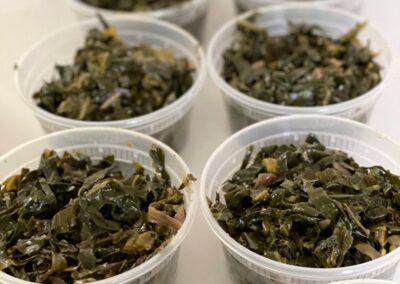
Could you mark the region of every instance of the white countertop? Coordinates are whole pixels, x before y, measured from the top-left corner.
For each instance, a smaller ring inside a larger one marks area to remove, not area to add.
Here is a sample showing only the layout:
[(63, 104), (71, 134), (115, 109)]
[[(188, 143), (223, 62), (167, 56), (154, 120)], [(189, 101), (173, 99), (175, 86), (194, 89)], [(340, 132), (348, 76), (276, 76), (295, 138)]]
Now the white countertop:
[[(61, 27), (77, 21), (76, 17), (61, 0), (0, 0), (0, 138), (0, 155), (20, 144), (45, 134), (29, 109), (19, 100), (13, 78), (13, 65), (24, 51), (44, 35)], [(200, 177), (202, 169), (213, 150), (231, 134), (221, 94), (209, 79), (205, 85), (197, 100), (192, 113), (189, 140), (181, 154), (196, 176)], [(177, 284), (212, 284), (216, 283), (223, 284), (231, 283), (228, 278), (221, 248), (217, 239), (211, 232), (199, 212), (194, 227), (182, 247), (179, 266)], [(400, 0), (366, 0), (362, 14), (385, 33), (392, 41), (396, 51), (400, 51)], [(400, 116), (400, 80), (385, 90), (385, 94), (376, 106), (371, 120), (369, 124), (400, 141), (400, 130), (398, 124)], [(232, 0), (211, 0), (206, 29), (206, 43), (217, 28), (233, 16), (235, 12)], [(400, 282), (400, 269), (398, 269), (395, 279)]]

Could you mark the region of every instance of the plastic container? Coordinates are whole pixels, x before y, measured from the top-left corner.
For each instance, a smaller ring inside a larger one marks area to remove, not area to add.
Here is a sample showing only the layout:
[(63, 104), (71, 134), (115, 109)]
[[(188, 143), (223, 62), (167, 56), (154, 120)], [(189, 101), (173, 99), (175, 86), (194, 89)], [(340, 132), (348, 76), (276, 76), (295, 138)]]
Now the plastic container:
[(331, 283), (332, 284), (398, 284), (398, 282), (394, 282), (390, 281), (374, 279), (358, 279), (360, 280), (355, 280), (343, 281)]
[(236, 3), (239, 10), (245, 11), (257, 8), (264, 6), (282, 4), (283, 2), (288, 3), (305, 3), (315, 5), (325, 5), (349, 11), (356, 12), (360, 11), (364, 0), (236, 0)]
[(327, 106), (311, 107), (303, 107), (283, 106), (262, 101), (251, 97), (237, 90), (224, 80), (221, 74), (223, 59), (222, 55), (235, 39), (237, 21), (257, 14), (257, 21), (260, 26), (268, 28), (271, 35), (281, 35), (287, 33), (288, 22), (299, 23), (315, 24), (323, 28), (327, 34), (333, 37), (337, 37), (343, 34), (360, 22), (365, 21), (365, 19), (347, 12), (328, 7), (304, 4), (288, 4), (280, 6), (273, 6), (252, 11), (235, 18), (224, 25), (214, 36), (210, 43), (207, 56), (207, 63), (210, 75), (214, 82), (224, 94), (225, 101), (228, 108), (233, 129), (237, 130), (254, 122), (278, 116), (298, 114), (320, 114), (340, 116), (366, 122), (376, 101), (383, 93), (384, 89), (390, 82), (395, 72), (395, 57), (392, 47), (382, 35), (370, 24), (360, 33), (359, 38), (365, 44), (370, 43), (371, 49), (379, 53), (377, 60), (382, 67), (382, 82), (367, 93), (354, 99), (345, 102)]
[(198, 38), (202, 38), (204, 27), (204, 19), (206, 15), (208, 7), (208, 0), (191, 0), (185, 3), (173, 7), (145, 12), (134, 12), (114, 11), (95, 7), (82, 2), (79, 0), (63, 0), (67, 2), (80, 19), (84, 19), (95, 16), (96, 14), (100, 13), (106, 17), (118, 15), (134, 16), (139, 15), (144, 15), (149, 16), (170, 22), (180, 26), (184, 27), (191, 32)]
[(400, 174), (400, 145), (364, 124), (341, 118), (329, 116), (310, 115), (290, 116), (266, 120), (250, 126), (235, 134), (218, 147), (209, 159), (202, 174), (200, 198), (201, 208), (208, 225), (221, 242), (224, 249), (229, 270), (233, 283), (272, 284), (323, 284), (342, 280), (362, 278), (369, 278), (392, 279), (397, 265), (400, 260), (400, 248), (378, 259), (363, 264), (341, 268), (324, 269), (312, 268), (307, 268), (280, 263), (266, 258), (251, 251), (239, 244), (224, 231), (213, 217), (208, 206), (208, 198), (215, 201), (216, 193), (221, 190), (221, 185), (239, 169), (248, 145), (255, 145), (254, 154), (263, 146), (289, 143), (298, 144), (303, 141), (309, 133), (314, 133), (326, 147), (345, 151), (359, 163), (364, 166), (381, 165), (396, 174)]
[[(109, 128), (80, 128), (54, 133), (29, 142), (12, 150), (0, 158), (0, 181), (4, 180), (11, 175), (18, 173), (22, 167), (31, 168), (37, 167), (43, 149), (53, 149), (60, 153), (70, 150), (77, 150), (93, 159), (99, 159), (105, 155), (113, 154), (122, 165), (126, 164), (131, 165), (133, 160), (140, 162), (146, 170), (152, 171), (152, 160), (148, 153), (150, 146), (155, 144), (164, 150), (166, 158), (166, 165), (173, 184), (178, 185), (182, 183), (182, 178), (190, 172), (186, 164), (171, 148), (151, 137), (132, 131)], [(172, 284), (176, 282), (174, 276), (176, 272), (180, 245), (187, 235), (193, 223), (197, 209), (197, 192), (192, 188), (188, 188), (185, 192), (186, 219), (182, 227), (167, 246), (157, 254), (144, 263), (126, 272), (110, 278), (92, 283), (99, 284), (146, 284), (165, 283)], [(0, 271), (0, 284), (24, 284), (33, 283), (18, 279)]]
[(181, 148), (185, 141), (189, 111), (202, 86), (206, 75), (204, 55), (199, 43), (187, 32), (171, 24), (151, 18), (138, 16), (132, 17), (119, 17), (106, 18), (111, 25), (117, 27), (120, 37), (126, 42), (130, 44), (145, 42), (158, 46), (172, 49), (176, 55), (188, 58), (195, 68), (194, 81), (193, 85), (186, 93), (173, 103), (161, 109), (145, 115), (128, 119), (108, 122), (89, 122), (65, 118), (46, 111), (38, 107), (32, 97), (35, 91), (39, 90), (44, 81), (51, 79), (55, 72), (54, 68), (55, 64), (70, 64), (77, 49), (84, 44), (85, 35), (89, 29), (99, 26), (99, 21), (95, 19), (84, 21), (54, 33), (44, 38), (28, 50), (19, 61), (15, 73), (15, 78), (18, 90), (23, 100), (34, 113), (47, 133), (77, 127), (88, 127), (99, 126), (129, 129), (153, 136), (177, 149)]

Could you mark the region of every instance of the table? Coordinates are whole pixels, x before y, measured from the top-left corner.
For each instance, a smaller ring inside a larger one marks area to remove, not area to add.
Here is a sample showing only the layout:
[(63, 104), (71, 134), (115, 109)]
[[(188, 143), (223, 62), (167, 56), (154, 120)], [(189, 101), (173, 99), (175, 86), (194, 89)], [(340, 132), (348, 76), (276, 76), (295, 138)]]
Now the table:
[[(0, 155), (20, 144), (45, 134), (31, 112), (18, 97), (13, 78), (13, 66), (23, 52), (43, 36), (66, 25), (76, 22), (77, 18), (61, 0), (0, 0), (0, 131), (1, 135), (0, 150)], [(213, 150), (228, 137), (232, 134), (228, 125), (228, 118), (223, 106), (222, 95), (208, 78), (193, 108), (188, 142), (181, 154), (197, 178), (201, 176), (202, 169)], [(212, 283), (226, 284), (230, 283), (225, 267), (222, 250), (217, 239), (207, 226), (200, 211), (191, 232), (182, 246), (178, 273), (177, 284), (195, 284)], [(396, 51), (400, 49), (400, 19), (399, 15), (400, 7), (400, 1), (394, 0), (364, 0), (365, 4), (362, 13), (366, 17), (385, 34), (391, 39)], [(400, 80), (396, 79), (386, 90), (381, 100), (377, 103), (369, 124), (400, 141), (400, 132), (398, 127), (400, 102)], [(213, 33), (225, 22), (236, 14), (232, 0), (211, 0), (203, 45), (206, 46)], [(395, 279), (400, 282), (400, 269), (398, 269)]]

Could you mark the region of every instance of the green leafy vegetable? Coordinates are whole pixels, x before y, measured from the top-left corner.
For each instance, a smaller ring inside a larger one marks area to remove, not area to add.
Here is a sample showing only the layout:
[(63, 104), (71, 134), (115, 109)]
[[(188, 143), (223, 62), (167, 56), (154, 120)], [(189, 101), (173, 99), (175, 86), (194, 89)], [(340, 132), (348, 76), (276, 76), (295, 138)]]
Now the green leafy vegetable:
[(161, 9), (167, 8), (182, 4), (190, 0), (79, 0), (92, 6), (105, 9), (120, 11), (137, 11), (137, 12), (141, 11), (145, 11)]
[(306, 267), (327, 268), (341, 267), (359, 264), (378, 258), (400, 247), (400, 204), (397, 199), (400, 194), (400, 178), (379, 166), (361, 167), (344, 152), (328, 149), (311, 134), (302, 145), (285, 145), (264, 147), (254, 156), (251, 148), (246, 152), (244, 160), (240, 168), (223, 186), (215, 201), (209, 204), (215, 218), (224, 230), (240, 244), (261, 255), (280, 262)]
[(166, 246), (181, 227), (185, 219), (183, 190), (193, 178), (189, 175), (180, 187), (173, 186), (164, 164), (164, 154), (162, 150), (153, 146), (150, 151), (154, 164), (155, 174), (149, 175), (140, 164), (134, 162), (130, 170), (124, 165), (124, 172), (120, 169), (120, 165), (113, 156), (107, 156), (96, 162), (85, 155), (73, 152), (65, 152), (60, 157), (56, 152), (48, 150), (43, 152), (38, 168), (33, 170), (22, 169), (20, 174), (12, 176), (2, 183), (0, 194), (0, 269), (11, 275), (24, 280), (42, 283), (85, 283), (103, 279), (119, 274), (139, 265), (155, 255)]
[(264, 101), (281, 105), (296, 106), (323, 106), (343, 102), (361, 96), (381, 82), (380, 67), (375, 61), (376, 54), (373, 53), (368, 45), (362, 45), (357, 38), (358, 33), (363, 29), (366, 23), (361, 23), (340, 38), (334, 39), (326, 35), (320, 27), (300, 24), (289, 24), (289, 33), (284, 36), (270, 36), (267, 30), (258, 26), (252, 17), (251, 19), (240, 21), (237, 27), (238, 33), (238, 39), (224, 52), (223, 77), (234, 88), (254, 98)]
[(73, 65), (55, 66), (59, 77), (47, 83), (33, 96), (38, 106), (50, 112), (67, 118), (88, 121), (109, 121), (126, 119), (151, 113), (172, 103), (188, 91), (193, 84), (193, 68), (187, 58), (177, 58), (171, 50), (157, 47), (144, 43), (133, 46), (126, 45), (118, 36), (115, 28), (109, 26), (102, 20), (105, 29), (101, 30), (97, 28), (90, 30), (86, 38), (85, 46), (77, 51)]

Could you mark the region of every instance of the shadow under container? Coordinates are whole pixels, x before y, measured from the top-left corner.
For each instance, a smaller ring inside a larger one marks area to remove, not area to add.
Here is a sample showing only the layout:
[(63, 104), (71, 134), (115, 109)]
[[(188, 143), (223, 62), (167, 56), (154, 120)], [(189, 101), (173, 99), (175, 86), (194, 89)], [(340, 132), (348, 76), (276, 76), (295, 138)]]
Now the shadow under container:
[(253, 98), (237, 90), (222, 78), (223, 58), (223, 53), (235, 41), (237, 33), (236, 29), (238, 21), (257, 15), (256, 21), (259, 26), (267, 28), (271, 35), (276, 36), (287, 34), (289, 23), (316, 25), (320, 26), (329, 36), (336, 38), (346, 33), (357, 24), (366, 20), (366, 19), (348, 12), (328, 7), (305, 4), (286, 4), (288, 5), (275, 6), (260, 8), (244, 14), (228, 22), (215, 34), (210, 43), (207, 55), (207, 65), (211, 78), (224, 95), (225, 104), (227, 108), (232, 129), (236, 131), (255, 122), (279, 116), (301, 114), (318, 114), (339, 116), (363, 122), (367, 122), (374, 106), (377, 101), (383, 94), (385, 87), (389, 85), (394, 76), (395, 56), (392, 47), (382, 34), (369, 24), (360, 32), (359, 39), (364, 44), (370, 44), (371, 49), (379, 54), (376, 59), (382, 68), (381, 72), (382, 80), (377, 86), (366, 93), (358, 97), (345, 102), (325, 106), (305, 107), (286, 106), (270, 103)]
[[(0, 181), (6, 180), (9, 176), (19, 173), (22, 168), (34, 169), (38, 166), (42, 152), (46, 149), (52, 149), (61, 154), (65, 151), (76, 150), (94, 160), (98, 160), (107, 155), (114, 155), (122, 170), (132, 167), (132, 160), (141, 163), (147, 172), (153, 173), (153, 161), (149, 155), (150, 145), (155, 145), (164, 150), (166, 167), (171, 177), (172, 184), (179, 186), (186, 175), (191, 173), (184, 161), (170, 148), (152, 137), (132, 131), (110, 128), (79, 128), (50, 134), (22, 145), (9, 152), (0, 158)], [(178, 263), (180, 245), (188, 234), (193, 223), (197, 209), (197, 195), (194, 187), (187, 187), (184, 192), (184, 199), (186, 214), (186, 218), (181, 228), (168, 245), (158, 253), (142, 264), (126, 272), (104, 280), (93, 282), (93, 284), (155, 284), (159, 283), (174, 284)], [(31, 282), (21, 280), (5, 273), (0, 271), (0, 284), (35, 284)]]
[(150, 135), (168, 144), (176, 150), (180, 150), (185, 144), (191, 107), (203, 84), (206, 73), (204, 54), (198, 42), (188, 33), (180, 28), (166, 22), (146, 17), (120, 17), (106, 18), (111, 25), (116, 27), (119, 35), (125, 43), (132, 45), (144, 42), (160, 47), (171, 49), (177, 57), (186, 57), (195, 69), (192, 87), (176, 101), (165, 107), (146, 115), (122, 120), (102, 122), (81, 121), (62, 117), (51, 113), (37, 106), (32, 94), (40, 89), (44, 82), (54, 78), (55, 70), (55, 65), (72, 64), (75, 52), (84, 44), (85, 36), (90, 29), (100, 25), (97, 19), (84, 21), (54, 33), (44, 38), (26, 52), (16, 66), (15, 79), (19, 93), (22, 99), (33, 112), (46, 132), (51, 132), (80, 127), (112, 127), (133, 130)]
[(324, 5), (349, 11), (354, 12), (359, 12), (362, 8), (363, 4), (363, 0), (235, 0), (236, 6), (238, 11), (246, 11), (265, 6), (278, 5), (284, 3), (305, 3), (315, 5)]
[(117, 11), (95, 7), (78, 0), (65, 0), (78, 17), (80, 19), (85, 19), (94, 17), (98, 14), (101, 14), (106, 17), (122, 15), (127, 16), (132, 16), (134, 17), (140, 15), (148, 16), (173, 23), (184, 28), (193, 34), (197, 38), (201, 40), (203, 39), (205, 30), (205, 23), (208, 10), (209, 0), (190, 0), (184, 3), (172, 7), (144, 12), (139, 12)]
[(308, 268), (280, 263), (257, 254), (241, 245), (227, 234), (214, 218), (209, 207), (209, 200), (214, 201), (224, 182), (230, 178), (240, 167), (246, 151), (250, 145), (254, 145), (254, 154), (264, 147), (273, 145), (292, 144), (298, 145), (303, 142), (309, 133), (313, 133), (327, 148), (341, 150), (347, 153), (363, 166), (381, 165), (395, 174), (400, 174), (400, 145), (364, 124), (350, 120), (331, 116), (311, 115), (296, 115), (266, 120), (250, 126), (235, 134), (218, 147), (209, 159), (203, 172), (201, 180), (200, 203), (203, 214), (210, 228), (220, 241), (224, 250), (227, 265), (233, 284), (326, 284), (336, 281), (361, 278), (376, 278), (389, 280), (393, 278), (397, 266), (400, 260), (400, 248), (377, 259), (362, 264), (340, 268)]

